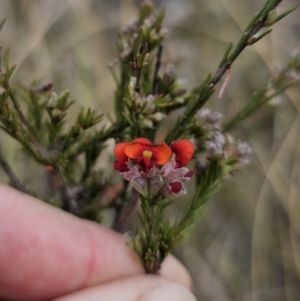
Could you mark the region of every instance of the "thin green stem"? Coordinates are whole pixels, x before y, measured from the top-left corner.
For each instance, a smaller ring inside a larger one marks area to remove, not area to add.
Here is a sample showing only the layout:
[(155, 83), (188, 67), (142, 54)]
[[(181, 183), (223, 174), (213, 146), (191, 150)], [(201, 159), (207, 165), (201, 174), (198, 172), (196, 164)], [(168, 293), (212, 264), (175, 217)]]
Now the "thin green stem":
[(222, 59), (223, 63), (219, 68), (214, 75), (200, 90), (196, 101), (192, 101), (188, 106), (184, 114), (178, 121), (175, 127), (175, 129), (168, 133), (166, 138), (166, 142), (169, 143), (181, 137), (191, 120), (196, 113), (207, 101), (213, 93), (215, 85), (220, 81), (223, 76), (228, 70), (236, 59), (249, 44), (248, 40), (257, 33), (260, 29), (264, 27), (268, 16), (268, 13), (272, 10), (277, 7), (281, 0), (269, 0), (261, 10), (258, 14), (255, 15), (246, 28), (242, 34), (236, 46), (226, 60)]

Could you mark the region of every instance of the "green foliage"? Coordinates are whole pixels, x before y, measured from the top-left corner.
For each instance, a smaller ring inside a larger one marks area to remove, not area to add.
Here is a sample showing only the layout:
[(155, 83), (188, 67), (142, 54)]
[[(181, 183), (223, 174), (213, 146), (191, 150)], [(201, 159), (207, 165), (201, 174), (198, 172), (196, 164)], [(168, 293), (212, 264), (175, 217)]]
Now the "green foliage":
[(233, 116), (224, 122), (223, 126), (223, 131), (228, 132), (238, 124), (253, 114), (263, 106), (269, 103), (270, 104), (275, 97), (290, 87), (294, 86), (299, 83), (300, 75), (300, 60), (299, 53), (295, 53), (289, 60), (286, 65), (275, 69), (273, 73), (269, 75), (269, 76), (264, 85), (259, 90), (255, 91), (249, 102), (242, 108)]
[[(267, 34), (271, 32), (271, 29), (257, 36), (257, 34), (264, 26), (271, 26), (271, 24), (267, 23), (269, 14), (273, 15), (273, 11), (282, 0), (268, 0), (260, 12), (256, 13), (243, 32), (234, 48), (230, 45), (226, 50), (220, 63), (219, 67), (214, 76), (209, 75), (200, 86), (197, 92), (197, 97), (192, 96), (187, 103), (187, 107), (183, 116), (179, 117), (174, 131), (170, 131), (167, 136), (166, 141), (169, 142), (173, 141), (177, 138), (188, 134), (187, 127), (198, 110), (202, 108), (214, 92), (214, 88), (215, 86), (230, 67), (235, 60), (246, 47), (255, 43)], [(279, 16), (272, 21), (272, 25), (279, 21)], [(287, 11), (285, 15), (293, 11), (294, 8)]]

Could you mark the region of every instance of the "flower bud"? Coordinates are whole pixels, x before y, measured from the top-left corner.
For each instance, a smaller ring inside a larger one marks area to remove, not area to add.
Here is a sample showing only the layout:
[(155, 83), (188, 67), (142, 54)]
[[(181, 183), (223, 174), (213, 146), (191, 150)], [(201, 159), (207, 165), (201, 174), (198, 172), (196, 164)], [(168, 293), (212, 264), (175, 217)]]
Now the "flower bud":
[(160, 175), (156, 175), (151, 178), (150, 177), (149, 184), (149, 192), (151, 196), (155, 196), (161, 188), (163, 184), (163, 180), (161, 176)]
[(63, 112), (62, 111), (58, 109), (54, 109), (51, 114), (52, 118), (59, 119), (63, 116)]
[(222, 154), (223, 152), (222, 146), (219, 144), (212, 141), (207, 141), (205, 144), (206, 149), (209, 154), (213, 155), (218, 154)]
[(167, 116), (164, 114), (160, 112), (156, 112), (156, 113), (150, 116), (152, 120), (156, 121), (160, 121), (164, 120)]
[(212, 139), (215, 143), (220, 145), (222, 147), (225, 143), (227, 139), (227, 135), (225, 140), (225, 136), (219, 131), (214, 131), (212, 138)]
[(218, 129), (219, 127), (218, 123), (222, 116), (222, 114), (218, 112), (214, 111), (215, 112), (211, 112), (210, 109), (202, 109), (197, 112), (196, 117), (204, 128), (208, 130), (213, 129)]
[(144, 1), (142, 4), (141, 8), (140, 8), (138, 21), (140, 25), (146, 18), (148, 18), (153, 10), (153, 3), (150, 1)]
[(84, 131), (82, 127), (80, 125), (76, 124), (72, 126), (72, 130), (73, 136), (76, 136), (80, 134)]
[(144, 178), (140, 177), (134, 177), (131, 182), (133, 187), (141, 194), (144, 196), (146, 196), (148, 193), (148, 187), (147, 182)]
[(278, 8), (275, 8), (275, 9), (269, 12), (267, 19), (264, 25), (266, 26), (264, 27), (268, 27), (271, 26), (276, 23), (279, 13), (279, 12)]
[(149, 63), (150, 53), (147, 53), (144, 58), (142, 65), (144, 66), (148, 64)]
[(166, 70), (163, 76), (163, 80), (164, 84), (168, 85), (169, 84), (175, 79), (176, 74), (175, 70), (175, 66), (172, 64), (168, 64), (166, 68)]
[(186, 194), (186, 189), (181, 181), (171, 181), (173, 182), (169, 182), (164, 185), (162, 192), (165, 196), (178, 196), (184, 194)]
[(169, 186), (171, 190), (171, 192), (176, 194), (180, 192), (182, 190), (183, 186), (181, 182), (177, 181), (176, 182), (172, 182), (168, 183)]
[(136, 83), (136, 77), (131, 77), (130, 80), (128, 87), (129, 93), (132, 98), (134, 91)]
[(183, 88), (178, 88), (177, 90), (173, 91), (173, 95), (179, 97), (179, 96), (183, 96), (186, 92), (187, 90)]
[(140, 120), (141, 125), (146, 128), (152, 128), (153, 126), (153, 122), (149, 119), (144, 118)]
[(137, 92), (133, 92), (132, 97), (132, 101), (139, 107), (141, 107), (142, 103), (140, 96)]
[(246, 155), (251, 152), (251, 148), (249, 146), (246, 142), (241, 142), (237, 144), (236, 148), (235, 153), (238, 158), (240, 158)]
[(46, 108), (52, 109), (56, 108), (57, 104), (58, 95), (54, 92), (52, 94), (51, 92), (51, 97), (48, 101), (46, 106), (48, 107)]
[(30, 89), (35, 92), (40, 93), (42, 93), (47, 92), (51, 90), (53, 86), (53, 83), (49, 82), (39, 82), (37, 83), (33, 83), (29, 85), (29, 89)]
[(251, 151), (251, 149), (247, 143), (243, 142), (239, 142), (236, 146), (234, 151), (234, 155), (238, 160), (238, 162), (240, 166), (245, 165), (249, 163), (249, 158), (248, 160), (247, 156)]
[(260, 34), (256, 34), (252, 36), (247, 40), (247, 45), (252, 45), (258, 41), (260, 37)]

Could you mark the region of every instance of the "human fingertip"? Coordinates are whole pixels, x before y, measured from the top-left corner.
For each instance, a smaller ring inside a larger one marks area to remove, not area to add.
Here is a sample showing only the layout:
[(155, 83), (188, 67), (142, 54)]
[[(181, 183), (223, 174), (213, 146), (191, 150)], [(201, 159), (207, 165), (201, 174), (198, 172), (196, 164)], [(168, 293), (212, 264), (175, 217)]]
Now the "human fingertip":
[(170, 254), (166, 258), (163, 263), (159, 274), (163, 277), (174, 282), (180, 283), (182, 285), (188, 288), (189, 289), (191, 289), (192, 285), (192, 279), (188, 271), (185, 267), (177, 258)]
[(141, 295), (135, 300), (133, 301), (166, 301), (170, 300), (175, 301), (197, 301), (194, 295), (187, 288), (180, 284), (171, 282), (162, 282), (155, 286), (150, 288), (149, 290), (144, 291), (142, 295)]

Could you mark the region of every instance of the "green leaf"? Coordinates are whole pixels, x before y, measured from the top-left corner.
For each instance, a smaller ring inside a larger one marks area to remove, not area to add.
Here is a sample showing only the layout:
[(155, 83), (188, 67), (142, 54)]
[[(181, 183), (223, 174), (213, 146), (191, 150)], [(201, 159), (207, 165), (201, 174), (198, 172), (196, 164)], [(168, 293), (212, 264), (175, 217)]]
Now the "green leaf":
[(289, 14), (297, 8), (299, 6), (294, 6), (288, 9), (277, 17), (276, 22), (276, 23), (283, 18)]
[(141, 25), (142, 25), (145, 19), (149, 17), (153, 11), (153, 7), (152, 3), (148, 2), (144, 2), (141, 6), (140, 11), (139, 9), (138, 24)]
[(255, 35), (249, 38), (247, 42), (248, 45), (252, 45), (256, 43), (261, 39), (272, 31), (272, 29), (270, 29), (259, 35)]
[(219, 68), (223, 66), (223, 65), (227, 60), (231, 50), (233, 46), (233, 42), (231, 42), (227, 48), (223, 56), (223, 57), (220, 62), (219, 66), (218, 66)]
[(11, 78), (16, 68), (16, 65), (14, 65), (10, 67), (6, 74), (6, 80), (8, 83)]
[(166, 10), (165, 6), (156, 17), (156, 22), (155, 27), (156, 31), (159, 31), (163, 21), (165, 17)]
[(139, 32), (137, 40), (135, 45), (133, 54), (134, 60), (138, 60), (137, 59), (139, 53), (143, 38), (143, 30), (146, 30), (141, 26), (139, 30)]
[(3, 104), (7, 99), (13, 91), (12, 87), (11, 89), (10, 87), (9, 89), (4, 91), (1, 97), (0, 102), (0, 106), (4, 105)]

